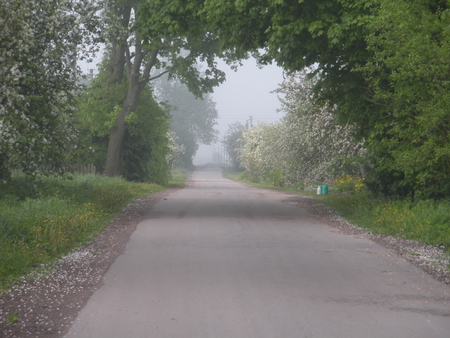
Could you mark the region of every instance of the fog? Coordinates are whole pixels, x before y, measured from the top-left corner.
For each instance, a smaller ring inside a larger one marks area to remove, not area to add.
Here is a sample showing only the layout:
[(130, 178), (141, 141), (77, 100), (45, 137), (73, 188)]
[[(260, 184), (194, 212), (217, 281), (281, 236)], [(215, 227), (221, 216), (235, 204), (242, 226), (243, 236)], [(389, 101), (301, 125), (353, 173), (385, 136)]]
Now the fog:
[[(259, 69), (254, 59), (244, 60), (242, 66), (238, 68), (237, 72), (233, 71), (224, 63), (219, 64), (221, 69), (227, 72), (227, 80), (217, 88), (215, 90), (212, 96), (219, 114), (218, 125), (216, 126), (220, 133), (219, 140), (221, 140), (228, 129), (228, 125), (234, 122), (238, 121), (244, 125), (251, 123), (254, 126), (262, 122), (268, 123), (277, 121), (282, 117), (282, 113), (276, 112), (281, 106), (277, 94), (271, 92), (276, 89), (283, 80), (283, 73), (282, 69), (274, 65), (264, 67)], [(208, 163), (213, 162), (213, 153), (221, 150), (221, 144), (220, 143), (211, 146), (201, 145), (194, 160), (194, 165), (202, 165)]]
[[(283, 70), (275, 65), (266, 66), (262, 68), (258, 67), (254, 59), (243, 60), (241, 67), (236, 71), (231, 70), (230, 67), (223, 62), (219, 60), (219, 68), (226, 72), (226, 81), (214, 90), (212, 96), (219, 114), (218, 124), (216, 126), (220, 133), (219, 138), (219, 143), (212, 145), (201, 145), (194, 160), (194, 165), (201, 165), (213, 162), (213, 153), (221, 150), (222, 147), (220, 142), (228, 128), (228, 124), (238, 121), (245, 125), (247, 121), (254, 126), (262, 122), (268, 123), (277, 121), (282, 117), (282, 113), (276, 112), (281, 106), (277, 94), (271, 92), (278, 88), (278, 86), (283, 80)], [(87, 74), (92, 70), (95, 76), (98, 71), (96, 66), (101, 60), (102, 55), (98, 52), (92, 63), (80, 62), (79, 64), (83, 73)], [(224, 153), (223, 148), (221, 153)]]

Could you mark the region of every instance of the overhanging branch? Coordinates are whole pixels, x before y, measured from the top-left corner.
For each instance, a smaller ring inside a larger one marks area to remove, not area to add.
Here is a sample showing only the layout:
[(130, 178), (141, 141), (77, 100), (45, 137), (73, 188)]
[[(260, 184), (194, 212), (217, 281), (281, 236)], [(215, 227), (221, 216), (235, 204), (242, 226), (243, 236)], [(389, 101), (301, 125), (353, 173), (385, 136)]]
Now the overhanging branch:
[(155, 76), (149, 78), (148, 81), (151, 81), (159, 78), (165, 74), (166, 74), (170, 71), (168, 70), (166, 70), (161, 73)]

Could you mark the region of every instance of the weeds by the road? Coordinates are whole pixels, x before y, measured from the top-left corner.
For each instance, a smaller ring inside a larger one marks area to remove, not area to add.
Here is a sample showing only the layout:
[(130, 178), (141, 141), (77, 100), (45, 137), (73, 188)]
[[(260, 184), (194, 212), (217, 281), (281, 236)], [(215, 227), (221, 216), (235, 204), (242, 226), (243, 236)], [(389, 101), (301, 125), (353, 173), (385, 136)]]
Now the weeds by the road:
[[(82, 175), (67, 179), (52, 177), (46, 177), (36, 182), (27, 181), (26, 177), (16, 177), (10, 184), (2, 186), (0, 192), (0, 292), (5, 289), (20, 277), (39, 267), (55, 260), (99, 233), (114, 217), (116, 213), (133, 199), (163, 190), (165, 188), (155, 184), (133, 183), (117, 178), (111, 178), (95, 175)], [(177, 176), (177, 186), (181, 184), (183, 177), (181, 173)]]
[(235, 172), (229, 168), (224, 168), (224, 172), (227, 177), (262, 188), (275, 189), (318, 196), (317, 202), (325, 204), (355, 225), (367, 229), (374, 234), (395, 236), (420, 242), (425, 244), (442, 247), (450, 253), (450, 200), (435, 201), (431, 200), (410, 201), (406, 200), (391, 200), (373, 195), (366, 190), (362, 179), (347, 176), (330, 183), (329, 195), (314, 195), (318, 182), (306, 182), (299, 192), (299, 187), (292, 189), (275, 187), (271, 184), (266, 182), (253, 183), (245, 179), (245, 175)]
[(415, 201), (413, 202), (405, 200), (390, 201), (384, 198), (376, 197), (366, 192), (352, 194), (332, 194), (324, 196), (321, 200), (326, 204), (337, 211), (345, 218), (357, 225), (367, 229), (375, 234), (397, 236), (402, 238), (415, 240), (425, 244), (443, 247), (446, 251), (450, 251), (450, 201), (446, 200), (442, 201), (426, 200)]
[(173, 169), (171, 175), (171, 179), (167, 187), (172, 188), (184, 188), (186, 185), (186, 181), (189, 171), (189, 170), (182, 168), (175, 168), (177, 169)]

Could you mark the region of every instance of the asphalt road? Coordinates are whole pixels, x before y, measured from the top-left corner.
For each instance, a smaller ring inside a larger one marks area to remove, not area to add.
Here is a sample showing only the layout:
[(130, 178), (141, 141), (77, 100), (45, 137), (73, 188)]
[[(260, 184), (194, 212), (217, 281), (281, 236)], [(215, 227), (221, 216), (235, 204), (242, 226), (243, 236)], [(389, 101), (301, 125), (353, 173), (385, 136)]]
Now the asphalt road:
[(156, 204), (132, 235), (125, 251), (112, 265), (104, 278), (104, 283), (92, 296), (80, 313), (66, 337), (99, 338), (275, 338), (347, 338), (396, 337), (419, 338), (450, 337), (450, 289), (401, 258), (391, 255), (389, 250), (369, 240), (338, 233), (328, 226), (317, 221), (306, 211), (283, 202), (283, 193), (250, 188), (223, 178), (218, 169), (207, 168), (194, 172), (189, 187), (176, 191)]

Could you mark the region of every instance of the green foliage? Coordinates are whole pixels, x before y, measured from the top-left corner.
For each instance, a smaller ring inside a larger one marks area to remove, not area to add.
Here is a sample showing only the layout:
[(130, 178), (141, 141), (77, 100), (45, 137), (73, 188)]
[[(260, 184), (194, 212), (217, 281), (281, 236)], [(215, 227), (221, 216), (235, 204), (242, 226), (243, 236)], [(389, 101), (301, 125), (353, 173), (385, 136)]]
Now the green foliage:
[[(168, 131), (169, 117), (166, 110), (160, 107), (156, 102), (150, 89), (146, 87), (143, 91), (137, 103), (136, 110), (126, 117), (127, 128), (124, 139), (123, 152), (123, 176), (130, 181), (151, 182), (161, 184), (166, 184), (170, 174), (170, 169), (166, 158), (169, 152), (168, 139), (167, 135)], [(120, 83), (111, 83), (111, 75), (102, 68), (99, 73), (92, 81), (85, 92), (81, 93), (79, 108), (75, 116), (78, 122), (78, 127), (81, 131), (83, 145), (78, 153), (77, 161), (81, 160), (87, 163), (94, 163), (99, 169), (105, 165), (109, 131), (114, 124), (120, 112), (120, 103), (124, 101), (127, 91), (127, 80)], [(111, 84), (105, 87), (105, 83)]]
[(371, 88), (374, 92), (374, 99), (380, 106), (379, 110), (384, 118), (379, 120), (369, 140), (370, 148), (376, 158), (377, 170), (374, 174), (374, 179), (380, 181), (387, 172), (393, 172), (391, 185), (402, 190), (401, 195), (422, 198), (442, 198), (450, 195), (450, 185), (447, 178), (450, 174), (450, 137), (448, 131), (450, 127), (450, 103), (448, 74), (450, 70), (450, 62), (448, 56), (450, 52), (450, 33), (448, 29), (450, 23), (448, 3), (444, 1), (401, 0), (393, 1), (379, 0), (380, 7), (370, 19), (367, 25), (371, 32), (366, 38), (373, 57), (362, 69), (368, 77)]
[(123, 170), (123, 174), (125, 178), (132, 181), (149, 182), (160, 184), (167, 184), (170, 174), (170, 167), (166, 157), (170, 152), (168, 141), (169, 117), (166, 111), (158, 105), (149, 92), (144, 92), (139, 99), (136, 111), (134, 121), (127, 123), (127, 130), (124, 141)]
[(20, 320), (19, 314), (16, 312), (12, 312), (14, 313), (10, 313), (6, 318), (4, 322), (5, 325), (10, 325), (19, 322)]
[[(104, 14), (105, 20), (104, 37), (108, 45), (108, 56), (110, 60), (108, 70), (112, 76), (113, 82), (122, 83), (126, 76), (128, 84), (125, 100), (120, 104), (121, 108), (119, 115), (110, 131), (109, 141), (105, 169), (105, 174), (109, 176), (117, 176), (122, 174), (122, 153), (126, 124), (126, 118), (135, 110), (139, 97), (147, 84), (165, 74), (180, 79), (196, 97), (201, 97), (203, 93), (211, 92), (213, 87), (224, 81), (225, 74), (217, 68), (215, 58), (221, 54), (217, 37), (204, 24), (200, 17), (201, 2), (193, 0), (185, 1), (121, 1), (105, 0)], [(200, 73), (197, 65), (200, 61), (207, 69)]]
[(162, 190), (161, 186), (153, 184), (141, 184), (131, 183), (119, 178), (112, 179), (101, 176), (86, 175), (75, 176), (70, 180), (52, 177), (44, 178), (30, 186), (26, 177), (19, 177), (13, 178), (11, 184), (2, 186), (0, 197), (0, 289), (10, 282), (42, 264), (50, 262), (83, 243), (100, 232), (123, 206), (127, 204), (134, 198), (143, 196)]
[(270, 171), (267, 175), (267, 180), (272, 183), (275, 187), (281, 187), (285, 186), (284, 177), (283, 179), (284, 175), (283, 171), (279, 170), (272, 170), (274, 171)]
[(109, 73), (105, 71), (106, 66), (106, 62), (103, 62), (99, 69), (98, 73), (90, 82), (87, 86), (86, 90), (80, 93), (78, 100), (78, 108), (74, 114), (76, 127), (79, 131), (79, 135), (78, 142), (79, 146), (73, 161), (84, 163), (93, 163), (98, 168), (98, 172), (102, 173), (105, 165), (108, 142), (109, 131), (120, 113), (120, 107), (119, 103), (124, 100), (127, 87), (127, 83), (114, 83), (108, 86), (104, 85), (111, 82), (111, 77)]
[[(201, 97), (203, 93), (211, 92), (213, 88), (225, 80), (225, 74), (217, 66), (215, 59), (220, 53), (218, 37), (211, 32), (200, 17), (202, 3), (195, 0), (177, 1), (152, 0), (148, 1), (137, 7), (138, 17), (135, 28), (145, 47), (158, 52), (158, 61), (155, 68), (167, 70), (171, 75), (180, 79), (194, 95)], [(197, 64), (199, 60), (208, 68), (202, 72), (198, 69)]]
[(371, 161), (367, 168), (369, 179), (368, 186), (375, 191), (400, 197), (429, 198), (444, 198), (450, 195), (450, 185), (448, 181), (450, 166), (449, 109), (450, 103), (448, 74), (449, 68), (450, 5), (447, 0), (356, 0), (281, 1), (274, 0), (240, 1), (206, 0), (203, 15), (220, 36), (224, 48), (229, 48), (236, 58), (243, 57), (247, 51), (255, 54), (261, 64), (275, 61), (287, 71), (297, 71), (312, 65), (318, 78), (313, 88), (313, 98), (323, 106), (331, 106), (337, 123), (355, 125), (354, 134), (365, 141)]
[(267, 64), (274, 61), (288, 71), (299, 71), (307, 67), (314, 66), (319, 77), (314, 90), (316, 98), (321, 100), (322, 104), (329, 103), (334, 107), (342, 122), (360, 123), (363, 136), (371, 126), (372, 105), (366, 101), (367, 94), (365, 80), (360, 72), (355, 72), (355, 67), (366, 62), (371, 53), (366, 49), (365, 36), (369, 30), (364, 26), (365, 20), (376, 0), (340, 0), (290, 1), (268, 0), (246, 1), (206, 0), (204, 14), (214, 31), (218, 32), (224, 49), (230, 49), (237, 58), (245, 56), (247, 51), (256, 56), (260, 63)]
[(365, 184), (363, 179), (360, 177), (356, 177), (349, 175), (342, 175), (342, 176), (333, 181), (333, 187), (335, 187), (338, 191), (343, 192), (352, 192), (350, 193), (356, 192), (356, 193), (360, 192), (365, 188)]
[(243, 181), (247, 181), (253, 183), (260, 183), (261, 179), (261, 178), (253, 173), (253, 172), (247, 170), (243, 172), (239, 171), (240, 175), (239, 176), (239, 180)]
[(243, 133), (246, 127), (239, 122), (233, 122), (235, 123), (229, 124), (229, 128), (226, 133), (223, 139), (223, 143), (230, 159), (233, 167), (236, 170), (242, 170), (240, 155), (240, 150), (242, 146)]
[(86, 90), (80, 93), (78, 104), (79, 108), (77, 114), (77, 118), (78, 122), (81, 127), (89, 127), (90, 133), (95, 136), (103, 136), (108, 135), (110, 128), (112, 127), (120, 112), (120, 105), (125, 99), (128, 83), (124, 81), (120, 83), (114, 82), (111, 75), (107, 70), (108, 63), (105, 59), (99, 66), (98, 72), (94, 78), (88, 84)]

